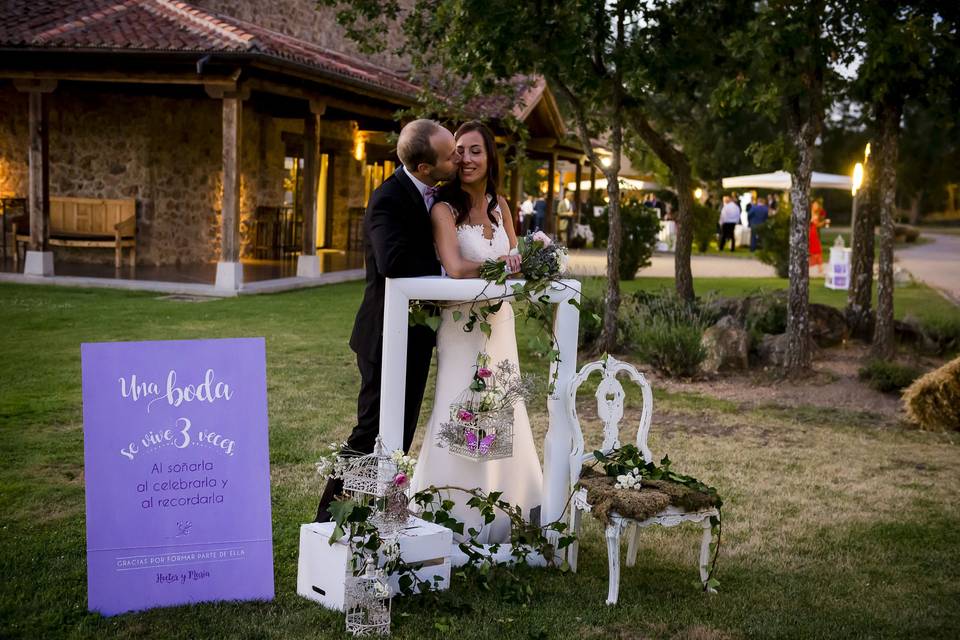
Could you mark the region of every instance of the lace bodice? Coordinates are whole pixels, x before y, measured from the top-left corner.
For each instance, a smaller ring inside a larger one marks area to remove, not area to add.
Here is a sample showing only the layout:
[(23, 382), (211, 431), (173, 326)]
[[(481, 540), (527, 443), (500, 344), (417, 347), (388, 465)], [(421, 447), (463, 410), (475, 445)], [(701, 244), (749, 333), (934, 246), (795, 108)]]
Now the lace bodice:
[(504, 226), (502, 212), (498, 203), (494, 211), (499, 223), (493, 227), (493, 237), (489, 239), (484, 236), (485, 230), (485, 225), (471, 225), (467, 224), (457, 227), (457, 233), (461, 254), (467, 261), (482, 262), (489, 259), (495, 259), (510, 252), (510, 241)]

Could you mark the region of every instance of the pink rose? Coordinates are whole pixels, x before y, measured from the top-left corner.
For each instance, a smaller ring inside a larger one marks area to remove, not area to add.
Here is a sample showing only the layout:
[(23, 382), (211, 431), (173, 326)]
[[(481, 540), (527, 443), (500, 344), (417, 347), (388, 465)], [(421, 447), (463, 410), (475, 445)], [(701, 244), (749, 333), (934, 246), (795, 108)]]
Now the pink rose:
[(473, 413), (468, 410), (464, 409), (460, 409), (457, 415), (458, 418), (463, 421), (468, 422), (472, 421), (476, 417)]
[(394, 476), (393, 481), (393, 486), (404, 486), (407, 482), (407, 477), (405, 473), (399, 472)]
[(483, 367), (479, 367), (477, 371), (477, 375), (481, 378), (488, 378), (492, 376), (492, 372), (489, 368)]
[(538, 241), (542, 243), (544, 247), (549, 247), (552, 243), (551, 238), (542, 231), (537, 231), (532, 236), (533, 240)]

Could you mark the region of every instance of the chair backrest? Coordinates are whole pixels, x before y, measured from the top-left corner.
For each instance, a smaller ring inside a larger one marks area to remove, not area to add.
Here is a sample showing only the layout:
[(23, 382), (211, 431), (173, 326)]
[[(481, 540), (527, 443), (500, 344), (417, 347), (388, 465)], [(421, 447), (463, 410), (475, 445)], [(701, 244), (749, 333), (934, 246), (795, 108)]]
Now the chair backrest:
[(625, 393), (624, 389), (617, 377), (618, 373), (623, 372), (642, 389), (642, 410), (636, 437), (636, 445), (648, 463), (654, 459), (647, 443), (652, 415), (652, 395), (651, 388), (644, 376), (633, 366), (608, 355), (604, 359), (586, 364), (571, 381), (568, 387), (567, 396), (571, 422), (573, 429), (573, 445), (570, 457), (570, 479), (572, 488), (579, 480), (583, 463), (593, 457), (593, 451), (585, 452), (584, 439), (576, 408), (576, 396), (579, 388), (594, 372), (601, 371), (601, 379), (596, 392), (598, 416), (603, 424), (603, 440), (600, 451), (607, 453), (620, 446), (619, 426), (623, 417)]

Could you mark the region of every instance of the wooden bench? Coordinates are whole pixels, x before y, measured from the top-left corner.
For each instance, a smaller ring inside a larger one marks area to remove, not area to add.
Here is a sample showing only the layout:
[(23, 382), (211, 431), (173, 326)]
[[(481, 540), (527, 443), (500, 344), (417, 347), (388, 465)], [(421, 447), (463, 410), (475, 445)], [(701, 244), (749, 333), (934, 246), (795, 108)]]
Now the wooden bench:
[[(50, 224), (49, 245), (55, 246), (91, 248), (115, 248), (115, 268), (121, 267), (123, 247), (130, 248), (129, 258), (131, 267), (135, 265), (136, 253), (136, 204), (134, 199), (113, 200), (65, 197), (50, 197)], [(19, 217), (12, 226), (16, 244), (15, 262), (19, 261), (21, 246), (26, 247), (30, 239), (28, 217)]]

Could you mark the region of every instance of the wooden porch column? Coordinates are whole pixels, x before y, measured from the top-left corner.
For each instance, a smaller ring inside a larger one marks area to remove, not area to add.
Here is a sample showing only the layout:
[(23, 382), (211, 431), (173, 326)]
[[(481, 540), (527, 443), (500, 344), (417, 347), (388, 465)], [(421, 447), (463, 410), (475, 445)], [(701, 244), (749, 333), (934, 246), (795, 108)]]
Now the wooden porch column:
[(590, 191), (588, 197), (588, 201), (592, 204), (596, 187), (596, 167), (591, 161), (590, 170)]
[(557, 222), (555, 206), (555, 185), (557, 158), (557, 155), (554, 151), (550, 156), (548, 164), (548, 188), (546, 196), (546, 207), (545, 232), (552, 236), (556, 234), (557, 230)]
[(222, 97), (222, 149), (223, 183), (221, 206), (221, 253), (217, 268), (215, 288), (238, 291), (243, 285), (242, 266), (239, 260), (240, 181), (241, 175), (242, 97), (236, 92), (223, 92)]
[(30, 235), (24, 268), (24, 275), (45, 276), (54, 276), (53, 252), (48, 247), (50, 222), (49, 201), (49, 95), (56, 87), (57, 81), (24, 80), (15, 82), (17, 89), (28, 93), (29, 112), (28, 185)]
[(320, 162), (319, 145), (319, 118), (324, 110), (324, 105), (311, 101), (309, 114), (304, 118), (304, 163), (302, 179), (301, 214), (303, 221), (301, 254), (298, 258), (297, 273), (298, 277), (318, 277), (321, 272), (319, 260), (317, 254), (316, 231), (317, 201)]
[(581, 217), (582, 205), (581, 201), (582, 193), (581, 185), (583, 164), (582, 159), (577, 162), (575, 174), (575, 180), (576, 184), (575, 189), (575, 194), (574, 205), (575, 215), (574, 219), (577, 224), (581, 224)]

